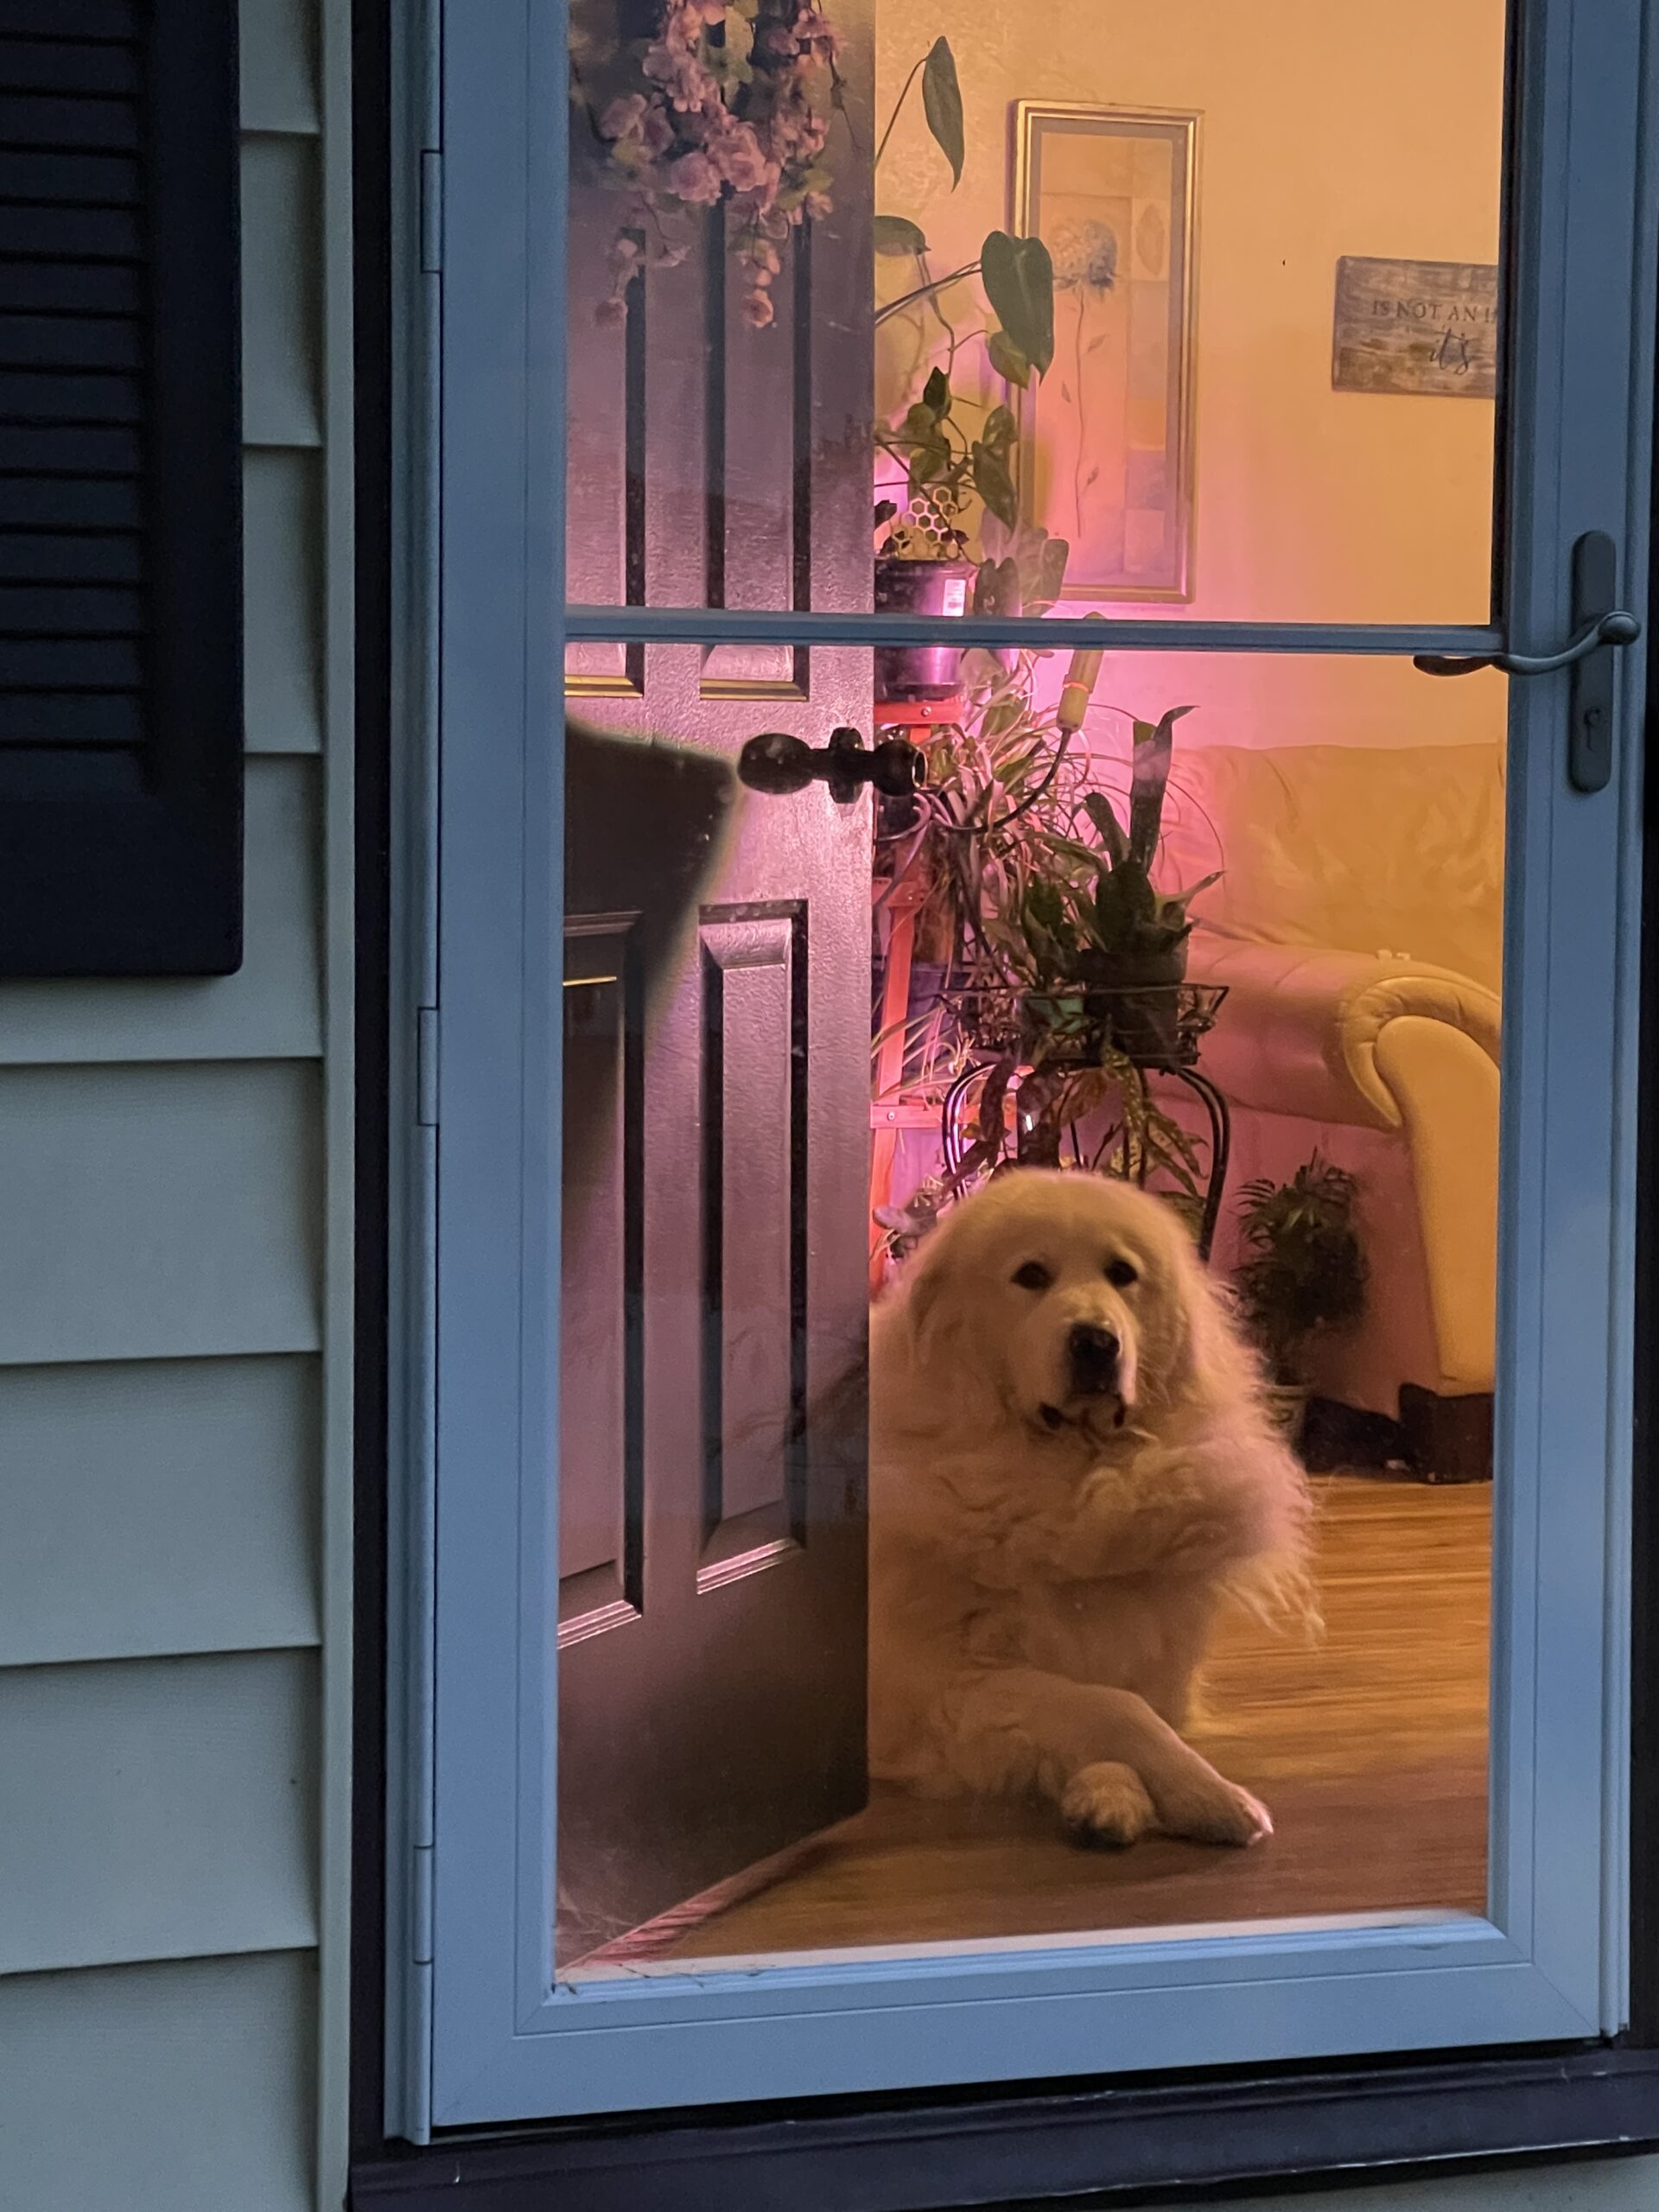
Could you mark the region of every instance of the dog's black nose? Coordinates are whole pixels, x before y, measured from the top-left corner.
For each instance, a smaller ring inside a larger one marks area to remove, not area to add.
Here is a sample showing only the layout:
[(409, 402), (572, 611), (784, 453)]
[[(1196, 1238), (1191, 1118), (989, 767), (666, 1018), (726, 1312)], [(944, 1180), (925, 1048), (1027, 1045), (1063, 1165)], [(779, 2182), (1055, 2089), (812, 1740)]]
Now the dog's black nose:
[(1104, 1394), (1116, 1385), (1120, 1347), (1117, 1336), (1102, 1325), (1081, 1322), (1072, 1325), (1068, 1335), (1068, 1351), (1073, 1385), (1079, 1393), (1092, 1395)]

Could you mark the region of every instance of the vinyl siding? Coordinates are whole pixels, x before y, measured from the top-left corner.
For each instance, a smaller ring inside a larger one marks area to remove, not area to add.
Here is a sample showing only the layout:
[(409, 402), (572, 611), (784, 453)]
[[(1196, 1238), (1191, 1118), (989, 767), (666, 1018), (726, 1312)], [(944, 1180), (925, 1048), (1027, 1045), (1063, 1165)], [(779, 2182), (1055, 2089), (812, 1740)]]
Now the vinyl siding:
[(0, 1896), (28, 1899), (29, 1911), (9, 1916), (0, 1933), (0, 1974), (302, 1948), (315, 1936), (315, 1653), (279, 1650), (7, 1669), (0, 1677), (0, 1772), (29, 1777), (29, 1787), (9, 1789), (0, 1824)]
[(321, 747), (321, 671), (316, 622), (322, 493), (321, 456), (312, 450), (268, 448), (246, 452), (244, 467), (245, 526), (249, 550), (245, 567), (245, 672), (247, 734), (251, 749), (267, 753), (316, 753)]
[[(330, 799), (349, 766), (339, 610), (350, 605), (338, 505), (350, 474), (345, 226), (321, 215), (340, 172), (321, 127), (345, 103), (321, 80), (324, 0), (242, 0), (247, 747), (247, 956), (241, 973), (222, 982), (0, 985), (0, 2208), (56, 2212), (297, 2212), (319, 2202), (320, 1941), (327, 1880), (321, 1750), (342, 1660), (325, 1643), (329, 1485), (348, 1480), (326, 1363), (348, 1356), (327, 1332), (342, 1257), (340, 1105), (324, 1041), (344, 1030), (348, 960), (325, 995)], [(325, 2126), (321, 2195), (339, 2202), (340, 2147)]]
[(0, 2019), (0, 2205), (12, 2212), (311, 2212), (315, 2201), (310, 2145), (315, 2094), (315, 1961), (305, 1951), (16, 1976), (5, 1983)]
[(0, 1364), (315, 1351), (317, 1344), (318, 1076), (310, 1062), (14, 1068), (0, 1075), (0, 1156), (8, 1165), (0, 1195)]
[(247, 1649), (310, 1649), (321, 1637), (316, 1567), (320, 1478), (314, 1360), (305, 1355), (10, 1367), (0, 1370), (0, 1468), (5, 1469), (5, 1541), (0, 1545), (0, 1669)]

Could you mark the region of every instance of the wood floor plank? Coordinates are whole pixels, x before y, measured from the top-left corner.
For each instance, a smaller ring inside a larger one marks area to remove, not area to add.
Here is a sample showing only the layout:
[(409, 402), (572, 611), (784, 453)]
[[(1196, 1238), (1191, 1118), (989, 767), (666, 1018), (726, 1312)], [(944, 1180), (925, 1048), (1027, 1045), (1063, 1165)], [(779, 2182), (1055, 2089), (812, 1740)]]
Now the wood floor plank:
[(1042, 1807), (925, 1802), (880, 1789), (865, 1811), (752, 1877), (645, 1929), (594, 1959), (713, 1958), (834, 1948), (950, 1942), (1425, 1909), (1482, 1911), (1485, 1895), (1491, 1489), (1437, 1488), (1339, 1475), (1319, 1483), (1319, 1576), (1327, 1634), (1317, 1649), (1287, 1642), (1246, 1618), (1230, 1621), (1217, 1643), (1193, 1737), (1223, 1770), (1266, 1798), (1276, 1821), (1274, 1837), (1245, 1853), (1151, 1838), (1118, 1855), (1073, 1847)]

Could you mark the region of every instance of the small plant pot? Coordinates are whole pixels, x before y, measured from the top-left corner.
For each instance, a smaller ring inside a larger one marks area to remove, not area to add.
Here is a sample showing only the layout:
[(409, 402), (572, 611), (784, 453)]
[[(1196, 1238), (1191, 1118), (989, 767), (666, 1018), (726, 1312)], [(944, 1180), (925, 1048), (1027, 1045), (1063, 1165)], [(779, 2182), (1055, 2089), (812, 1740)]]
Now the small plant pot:
[(1302, 1384), (1271, 1383), (1266, 1387), (1264, 1395), (1268, 1414), (1293, 1451), (1300, 1448), (1305, 1427), (1311, 1393), (1309, 1386)]
[[(874, 603), (876, 612), (955, 618), (967, 610), (975, 571), (972, 564), (962, 560), (911, 560), (883, 556), (875, 561)], [(874, 654), (875, 699), (880, 705), (948, 698), (959, 690), (961, 649), (945, 645), (879, 646)]]

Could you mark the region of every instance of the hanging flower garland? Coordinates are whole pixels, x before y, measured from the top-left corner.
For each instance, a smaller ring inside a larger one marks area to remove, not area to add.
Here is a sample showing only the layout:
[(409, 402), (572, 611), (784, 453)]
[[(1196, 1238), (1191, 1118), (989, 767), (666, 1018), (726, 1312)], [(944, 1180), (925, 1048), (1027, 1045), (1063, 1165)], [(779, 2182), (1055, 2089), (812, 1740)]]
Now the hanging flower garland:
[(657, 35), (609, 56), (593, 74), (610, 79), (609, 96), (588, 109), (609, 182), (626, 193), (627, 206), (610, 255), (611, 292), (596, 310), (601, 322), (620, 321), (629, 284), (641, 267), (676, 266), (691, 250), (691, 212), (724, 203), (734, 216), (727, 232), (744, 277), (743, 315), (758, 329), (774, 321), (771, 287), (782, 265), (779, 248), (791, 228), (830, 213), (832, 178), (823, 157), (841, 86), (835, 70), (841, 40), (831, 21), (804, 0), (668, 0)]

